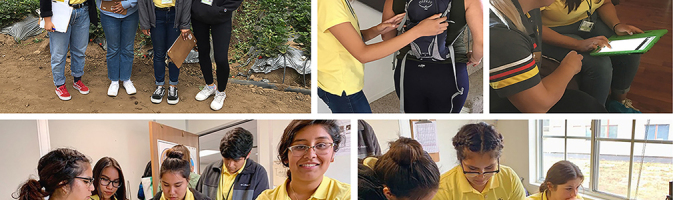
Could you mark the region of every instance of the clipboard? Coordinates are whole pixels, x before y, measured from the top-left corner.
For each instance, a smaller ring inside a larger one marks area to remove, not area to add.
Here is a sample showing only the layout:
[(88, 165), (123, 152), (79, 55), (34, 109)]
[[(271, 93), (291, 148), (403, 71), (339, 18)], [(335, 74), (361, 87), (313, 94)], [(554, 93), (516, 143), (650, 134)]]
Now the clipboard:
[(590, 53), (591, 56), (610, 56), (615, 55), (636, 54), (640, 54), (645, 53), (651, 49), (660, 38), (669, 31), (665, 29), (657, 30), (644, 31), (644, 33), (631, 35), (620, 36), (614, 35), (608, 39), (612, 45), (613, 42), (626, 42), (630, 40), (642, 38), (646, 38), (638, 43), (634, 50), (615, 51), (605, 52), (601, 52), (600, 53), (601, 49), (597, 49)]
[(187, 40), (183, 40), (181, 35), (179, 36), (167, 52), (167, 54), (173, 63), (179, 68), (180, 68), (182, 64), (187, 57), (190, 52), (196, 45), (196, 39), (190, 30), (188, 33)]
[[(113, 9), (112, 11), (112, 6), (113, 6), (117, 3), (122, 1), (120, 0), (114, 0), (110, 1), (102, 0), (100, 8), (101, 10), (110, 12), (114, 13)], [(125, 8), (124, 11), (121, 13), (118, 14), (126, 15), (127, 14), (127, 10)]]
[[(409, 122), (410, 127), (411, 135), (413, 139), (417, 139), (416, 138), (414, 130), (414, 124), (420, 123), (421, 124), (431, 123), (436, 122), (436, 120), (420, 119), (410, 119)], [(440, 160), (439, 152), (436, 152), (432, 153), (428, 152), (428, 153), (434, 162), (439, 162)], [(419, 143), (423, 144), (420, 140)]]
[[(52, 14), (51, 21), (54, 26), (55, 31), (64, 33), (67, 32), (70, 19), (72, 14), (73, 8), (69, 5), (67, 0), (63, 1), (51, 1), (53, 16)], [(44, 18), (40, 18), (39, 27), (44, 30), (45, 24)], [(39, 8), (38, 11), (38, 16), (39, 14)]]

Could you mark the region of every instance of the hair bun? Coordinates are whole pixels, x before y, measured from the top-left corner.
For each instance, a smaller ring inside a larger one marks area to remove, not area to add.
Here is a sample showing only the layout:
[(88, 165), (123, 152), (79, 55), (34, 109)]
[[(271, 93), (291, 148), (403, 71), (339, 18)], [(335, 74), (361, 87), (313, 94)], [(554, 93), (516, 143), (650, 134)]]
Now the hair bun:
[(401, 138), (395, 141), (390, 144), (390, 148), (392, 151), (389, 150), (389, 154), (391, 159), (396, 163), (401, 166), (409, 167), (414, 163), (421, 159), (424, 153), (423, 149), (419, 142), (415, 140), (408, 138)]
[(183, 159), (181, 158), (185, 155), (181, 152), (170, 149), (168, 150), (167, 151), (167, 158), (172, 158)]

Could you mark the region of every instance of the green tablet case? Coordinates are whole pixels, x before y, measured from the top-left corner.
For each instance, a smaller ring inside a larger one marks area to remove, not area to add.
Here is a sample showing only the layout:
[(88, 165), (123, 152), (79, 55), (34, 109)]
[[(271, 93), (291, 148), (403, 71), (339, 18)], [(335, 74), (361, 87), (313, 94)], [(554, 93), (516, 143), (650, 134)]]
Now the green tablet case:
[(646, 52), (650, 50), (660, 38), (669, 31), (666, 29), (662, 29), (660, 30), (656, 30), (644, 31), (644, 33), (631, 35), (620, 36), (614, 35), (607, 39), (611, 41), (637, 38), (642, 38), (646, 37), (655, 36), (652, 42), (649, 43), (644, 49), (640, 50), (623, 51), (613, 52), (606, 52), (598, 53), (599, 49), (594, 50), (590, 55), (593, 56), (610, 56), (614, 55), (637, 54), (641, 54)]

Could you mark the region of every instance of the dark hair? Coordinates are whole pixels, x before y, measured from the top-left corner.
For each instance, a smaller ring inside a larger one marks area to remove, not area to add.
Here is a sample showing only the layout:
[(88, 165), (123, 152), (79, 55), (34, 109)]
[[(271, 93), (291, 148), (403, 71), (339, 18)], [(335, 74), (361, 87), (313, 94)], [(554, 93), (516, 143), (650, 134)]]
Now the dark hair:
[(190, 175), (191, 169), (189, 161), (183, 159), (183, 153), (177, 150), (171, 148), (166, 151), (166, 155), (167, 157), (162, 163), (160, 171), (160, 177), (163, 177), (164, 174), (170, 172), (174, 173), (178, 173), (188, 180)]
[[(568, 8), (568, 14), (573, 11), (577, 9), (580, 5), (581, 4), (587, 0), (565, 0), (565, 7)], [(598, 3), (599, 3), (603, 0), (598, 0), (597, 4)], [(591, 1), (593, 0), (588, 0)]]
[(584, 181), (584, 177), (578, 166), (571, 162), (563, 160), (558, 162), (551, 166), (547, 172), (546, 177), (544, 181), (540, 186), (539, 191), (542, 193), (549, 189), (548, 183), (555, 187), (558, 185), (564, 184), (571, 180), (578, 178)]
[(478, 153), (491, 153), (491, 157), (499, 158), (502, 150), (504, 148), (502, 135), (496, 131), (493, 126), (483, 122), (481, 122), (474, 124), (468, 124), (463, 126), (453, 138), (453, 145), (457, 152), (457, 157), (459, 161), (463, 161), (466, 157), (467, 152), (465, 150)]
[[(309, 126), (314, 125), (320, 125), (325, 129), (332, 139), (334, 144), (333, 148), (334, 152), (338, 151), (342, 137), (340, 134), (340, 130), (335, 120), (292, 120), (285, 129), (280, 141), (278, 145), (278, 157), (279, 159), (285, 167), (289, 167), (288, 160), (288, 149), (291, 145), (297, 133), (301, 130)], [(288, 178), (291, 178), (289, 169), (287, 173)]]
[[(180, 144), (172, 147), (170, 148), (176, 151), (178, 151), (182, 153), (183, 154), (182, 159), (187, 160), (188, 162), (191, 162), (190, 154), (190, 152), (188, 148), (185, 146)], [(191, 165), (191, 163), (190, 163), (190, 167)]]
[(11, 196), (15, 199), (24, 200), (42, 200), (45, 196), (50, 196), (59, 188), (74, 183), (73, 179), (84, 171), (82, 163), (90, 163), (89, 159), (83, 154), (75, 150), (66, 148), (59, 148), (48, 153), (40, 158), (37, 169), (38, 171), (39, 180), (32, 179), (32, 178), (20, 186), (18, 191)]
[(246, 157), (250, 152), (253, 146), (253, 135), (247, 130), (241, 127), (237, 127), (230, 131), (226, 133), (226, 134), (222, 139), (220, 143), (220, 151), (221, 155), (225, 158), (232, 159), (238, 159), (242, 157)]
[(418, 141), (408, 138), (400, 138), (390, 144), (390, 149), (382, 156), (377, 161), (373, 169), (377, 177), (383, 184), (389, 188), (391, 193), (397, 197), (422, 197), (438, 189), (439, 185), (440, 173), (438, 167), (429, 155), (423, 149), (421, 145)]
[(126, 199), (126, 192), (125, 181), (122, 170), (118, 162), (114, 159), (110, 157), (102, 157), (96, 164), (93, 169), (93, 176), (94, 180), (93, 182), (94, 186), (94, 190), (91, 195), (98, 195), (102, 200), (102, 193), (99, 189), (100, 185), (100, 180), (103, 170), (108, 167), (112, 167), (116, 169), (119, 175), (120, 186), (115, 194), (116, 198), (121, 200)]

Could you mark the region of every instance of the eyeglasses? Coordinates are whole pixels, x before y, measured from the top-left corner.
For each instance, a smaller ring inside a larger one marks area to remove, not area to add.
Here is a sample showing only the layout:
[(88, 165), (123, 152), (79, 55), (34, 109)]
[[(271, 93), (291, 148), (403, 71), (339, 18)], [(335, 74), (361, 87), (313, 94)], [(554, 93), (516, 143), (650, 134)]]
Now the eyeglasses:
[(288, 148), (292, 153), (293, 156), (302, 156), (309, 151), (309, 149), (313, 148), (316, 154), (320, 155), (324, 155), (329, 153), (331, 149), (334, 145), (334, 143), (319, 143), (313, 146), (301, 145), (296, 145), (288, 147)]
[(86, 185), (87, 183), (87, 186), (91, 186), (93, 183), (94, 178), (90, 177), (73, 177), (76, 178), (83, 180)]
[(494, 171), (478, 172), (466, 172), (461, 161), (461, 168), (463, 171), (464, 175), (468, 178), (472, 178), (476, 177), (480, 175), (483, 175), (484, 177), (488, 177), (492, 176), (500, 171), (499, 158), (497, 162), (498, 164), (498, 169)]
[(112, 187), (117, 188), (121, 187), (121, 183), (119, 179), (112, 181), (105, 177), (101, 177), (100, 180), (100, 184), (103, 186), (107, 186), (111, 184), (112, 184)]

